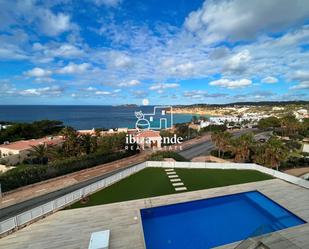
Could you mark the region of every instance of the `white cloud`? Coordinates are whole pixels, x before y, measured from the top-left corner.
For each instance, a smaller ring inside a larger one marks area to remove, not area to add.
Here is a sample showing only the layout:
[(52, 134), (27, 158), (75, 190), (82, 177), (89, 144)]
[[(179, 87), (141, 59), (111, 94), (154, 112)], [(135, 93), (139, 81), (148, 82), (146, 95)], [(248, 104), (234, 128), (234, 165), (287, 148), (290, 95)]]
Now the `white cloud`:
[(272, 83), (277, 83), (278, 81), (278, 79), (274, 77), (270, 76), (268, 76), (264, 78), (261, 80), (263, 83), (274, 84)]
[(81, 74), (86, 72), (91, 68), (91, 64), (87, 63), (77, 64), (73, 63), (69, 63), (68, 65), (58, 70), (57, 72), (61, 74)]
[(194, 70), (194, 64), (192, 62), (188, 62), (186, 63), (180, 64), (175, 66), (171, 68), (170, 67), (170, 71), (173, 75), (182, 76), (192, 75), (192, 74)]
[(37, 67), (34, 68), (30, 70), (25, 72), (24, 74), (27, 76), (31, 77), (44, 78), (49, 76), (53, 73), (49, 70), (47, 70)]
[(49, 96), (54, 95), (58, 96), (62, 94), (64, 89), (58, 86), (52, 86), (50, 87), (38, 88), (34, 88), (22, 90), (19, 90), (15, 92), (15, 95), (28, 96)]
[(39, 12), (39, 17), (41, 21), (40, 28), (43, 33), (49, 36), (56, 36), (62, 33), (71, 29), (72, 25), (70, 21), (70, 16), (63, 13), (54, 14), (54, 13), (47, 9), (46, 9)]
[(174, 89), (179, 87), (180, 85), (177, 83), (158, 83), (156, 84), (155, 84), (149, 87), (149, 90), (151, 90), (155, 91), (160, 94), (165, 92), (164, 91), (164, 90), (169, 89)]
[(157, 90), (162, 89), (160, 90), (167, 89), (178, 88), (180, 85), (177, 83), (158, 83), (153, 85), (148, 89), (153, 90)]
[(309, 71), (297, 70), (299, 71), (297, 71), (292, 75), (292, 79), (302, 81), (309, 81)]
[(117, 51), (114, 51), (110, 52), (106, 55), (107, 57), (106, 63), (110, 65), (111, 67), (118, 68), (125, 68), (129, 67), (133, 65), (133, 61), (132, 61), (131, 57), (124, 53)]
[(25, 26), (33, 32), (33, 31), (41, 35), (42, 33), (48, 36), (56, 36), (66, 31), (70, 31), (73, 27), (77, 27), (76, 24), (71, 23), (70, 15), (60, 12), (56, 13), (52, 10), (50, 5), (46, 1), (40, 2), (42, 1), (29, 0), (25, 1), (14, 0), (9, 1), (1, 1), (0, 16), (0, 28), (3, 28), (7, 31), (16, 29), (17, 27), (21, 27)]
[(247, 79), (236, 80), (220, 79), (218, 80), (212, 81), (208, 84), (214, 86), (218, 86), (227, 88), (231, 89), (238, 88), (242, 88), (248, 86), (250, 86), (252, 83), (252, 81)]
[(141, 84), (142, 83), (138, 80), (130, 80), (127, 82), (123, 82), (116, 85), (119, 87), (131, 87), (136, 86)]
[(147, 92), (143, 90), (132, 90), (130, 91), (133, 96), (133, 97), (138, 98), (143, 98), (147, 96), (148, 96), (148, 92)]
[(295, 90), (302, 90), (309, 89), (309, 81), (305, 81), (303, 82), (302, 82), (294, 86), (290, 87), (290, 89)]
[(13, 44), (5, 44), (3, 42), (0, 48), (0, 59), (5, 60), (23, 60), (28, 59), (28, 57), (24, 51), (22, 50), (17, 46)]
[(185, 22), (185, 27), (190, 31), (198, 35), (207, 43), (217, 42), (224, 39), (237, 40), (243, 40), (252, 39), (262, 32), (277, 32), (297, 24), (301, 24), (305, 19), (309, 17), (309, 2), (306, 0), (296, 0), (292, 1), (288, 0), (274, 0), (270, 1), (266, 0), (253, 0), (249, 1), (237, 0), (220, 0), (222, 1), (207, 0), (199, 10), (190, 13)]
[(189, 98), (197, 99), (212, 98), (226, 97), (229, 95), (222, 93), (208, 93), (207, 91), (199, 90), (192, 90), (190, 91), (185, 91), (183, 94), (184, 97)]
[(97, 91), (96, 90), (95, 95), (110, 95), (113, 94), (109, 91)]
[(53, 46), (48, 47), (44, 47), (44, 51), (43, 52), (46, 56), (57, 57), (77, 57), (83, 55), (83, 51), (79, 48), (71, 44), (61, 44), (61, 45), (57, 47)]
[(245, 70), (248, 62), (250, 61), (251, 57), (249, 50), (244, 50), (232, 56), (227, 61), (225, 65), (225, 68), (229, 70), (236, 71), (241, 71)]
[(94, 3), (99, 6), (104, 5), (110, 7), (116, 7), (123, 1), (121, 0), (94, 0)]

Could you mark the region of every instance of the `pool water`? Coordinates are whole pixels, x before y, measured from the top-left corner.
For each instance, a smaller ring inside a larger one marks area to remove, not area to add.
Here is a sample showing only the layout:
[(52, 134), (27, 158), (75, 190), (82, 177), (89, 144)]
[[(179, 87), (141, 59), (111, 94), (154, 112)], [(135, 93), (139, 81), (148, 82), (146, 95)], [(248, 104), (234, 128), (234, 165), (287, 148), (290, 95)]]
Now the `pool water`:
[(306, 222), (273, 201), (264, 195), (257, 191), (248, 192), (182, 203), (145, 209), (141, 209), (141, 215), (145, 241), (147, 249), (206, 249), (246, 239), (254, 234), (259, 235), (306, 223)]

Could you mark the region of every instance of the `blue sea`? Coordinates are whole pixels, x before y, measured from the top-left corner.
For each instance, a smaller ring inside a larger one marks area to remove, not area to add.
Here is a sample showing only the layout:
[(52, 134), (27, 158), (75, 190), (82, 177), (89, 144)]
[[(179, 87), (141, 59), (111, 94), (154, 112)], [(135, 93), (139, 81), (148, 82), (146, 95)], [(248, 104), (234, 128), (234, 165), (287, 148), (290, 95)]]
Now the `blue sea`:
[[(62, 121), (67, 126), (71, 126), (77, 129), (108, 128), (124, 128), (122, 127), (134, 128), (137, 120), (135, 116), (135, 111), (142, 111), (145, 113), (149, 113), (153, 110), (153, 106), (75, 106), (60, 106), (38, 105), (32, 106), (28, 105), (22, 106), (4, 106), (0, 106), (0, 121), (29, 122), (45, 119)], [(173, 114), (174, 124), (187, 122), (191, 120), (192, 116), (191, 114)]]

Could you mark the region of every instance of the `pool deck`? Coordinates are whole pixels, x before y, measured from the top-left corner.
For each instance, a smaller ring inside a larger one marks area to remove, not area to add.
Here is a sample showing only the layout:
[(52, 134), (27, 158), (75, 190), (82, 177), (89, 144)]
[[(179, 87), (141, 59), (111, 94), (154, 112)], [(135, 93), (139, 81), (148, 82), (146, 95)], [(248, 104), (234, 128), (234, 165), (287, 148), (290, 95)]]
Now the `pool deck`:
[[(0, 239), (0, 248), (13, 249), (17, 248), (30, 249), (47, 249), (88, 248), (90, 236), (92, 232), (109, 229), (111, 230), (110, 249), (141, 249), (145, 248), (139, 213), (139, 209), (147, 207), (151, 207), (193, 200), (225, 195), (253, 190), (258, 190), (286, 208), (306, 221), (309, 222), (309, 190), (283, 181), (278, 179), (270, 180), (216, 188), (189, 192), (124, 202), (90, 207), (70, 210), (60, 211), (22, 229), (6, 237)], [(300, 248), (309, 248), (309, 224), (306, 224), (282, 230), (278, 232), (291, 241)], [(291, 248), (281, 243), (280, 249)], [(229, 249), (235, 247), (228, 245), (219, 248)]]

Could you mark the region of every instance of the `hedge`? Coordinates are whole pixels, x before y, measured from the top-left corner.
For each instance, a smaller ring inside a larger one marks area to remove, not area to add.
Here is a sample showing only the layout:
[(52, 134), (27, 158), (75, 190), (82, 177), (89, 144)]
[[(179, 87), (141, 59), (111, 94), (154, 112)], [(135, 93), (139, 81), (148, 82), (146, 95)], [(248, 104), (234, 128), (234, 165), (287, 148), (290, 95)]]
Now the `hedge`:
[(188, 161), (188, 160), (179, 154), (175, 152), (171, 151), (160, 151), (155, 153), (150, 156), (149, 160), (154, 161), (163, 161), (165, 157), (166, 158), (172, 158), (177, 161), (184, 161), (182, 162)]
[(127, 157), (136, 153), (138, 153), (134, 151), (123, 151), (110, 154), (103, 153), (96, 153), (78, 157), (70, 158), (63, 160), (54, 162), (48, 165), (21, 165), (14, 169), (8, 171), (0, 175), (0, 180), (2, 191), (5, 192), (24, 186), (35, 183), (55, 177), (63, 175), (102, 164), (118, 160)]

